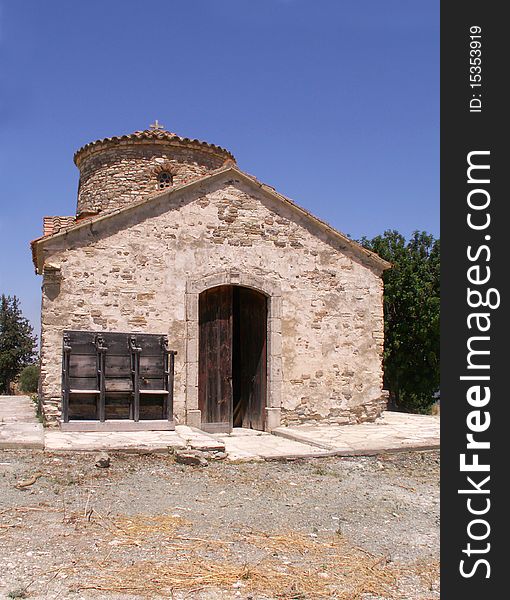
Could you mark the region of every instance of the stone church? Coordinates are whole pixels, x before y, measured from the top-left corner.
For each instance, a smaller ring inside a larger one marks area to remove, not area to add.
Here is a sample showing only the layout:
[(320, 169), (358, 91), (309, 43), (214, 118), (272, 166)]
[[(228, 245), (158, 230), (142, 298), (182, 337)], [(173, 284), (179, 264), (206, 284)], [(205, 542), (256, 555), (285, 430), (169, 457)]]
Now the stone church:
[(186, 424), (211, 432), (228, 431), (237, 426), (269, 431), (280, 425), (306, 423), (356, 423), (375, 419), (386, 406), (386, 393), (382, 388), (383, 316), (382, 272), (391, 265), (238, 167), (232, 153), (218, 146), (168, 132), (156, 121), (148, 130), (91, 142), (78, 150), (73, 158), (80, 172), (76, 216), (44, 216), (43, 235), (31, 243), (36, 272), (42, 276), (40, 407), (48, 423), (70, 430), (104, 430), (171, 429), (177, 424)]

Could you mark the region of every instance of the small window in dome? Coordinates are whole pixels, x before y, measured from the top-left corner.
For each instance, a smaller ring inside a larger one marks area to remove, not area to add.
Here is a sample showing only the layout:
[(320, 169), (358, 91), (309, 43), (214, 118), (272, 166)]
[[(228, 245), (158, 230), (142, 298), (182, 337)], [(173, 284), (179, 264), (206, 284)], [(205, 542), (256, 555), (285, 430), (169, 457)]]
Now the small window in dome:
[(158, 188), (161, 189), (165, 189), (169, 187), (171, 187), (173, 179), (171, 174), (167, 172), (161, 172), (158, 176)]

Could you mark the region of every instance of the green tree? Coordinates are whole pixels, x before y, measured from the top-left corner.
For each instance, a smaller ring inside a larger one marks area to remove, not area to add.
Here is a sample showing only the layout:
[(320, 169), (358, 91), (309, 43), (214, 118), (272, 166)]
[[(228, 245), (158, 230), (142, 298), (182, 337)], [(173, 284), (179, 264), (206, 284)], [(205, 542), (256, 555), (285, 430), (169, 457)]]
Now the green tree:
[(440, 261), (440, 241), (428, 233), (415, 231), (407, 243), (402, 235), (393, 230), (369, 240), (364, 237), (360, 243), (391, 263), (393, 267), (384, 272), (384, 310), (385, 332), (384, 373), (385, 388), (390, 391), (390, 402), (396, 406), (410, 411), (427, 412), (435, 400), (434, 394), (439, 388)]
[(33, 333), (33, 328), (22, 314), (17, 296), (6, 296), (2, 294), (0, 301), (0, 393), (9, 393), (11, 383), (26, 365), (34, 363), (36, 354), (36, 338)]

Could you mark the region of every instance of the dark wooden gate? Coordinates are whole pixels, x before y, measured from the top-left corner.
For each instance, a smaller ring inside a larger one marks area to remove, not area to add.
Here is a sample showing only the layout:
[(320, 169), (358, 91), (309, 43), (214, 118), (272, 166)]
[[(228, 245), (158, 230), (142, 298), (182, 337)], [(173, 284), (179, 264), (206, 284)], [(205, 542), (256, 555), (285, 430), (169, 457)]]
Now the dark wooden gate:
[(267, 301), (264, 295), (248, 288), (233, 286), (220, 286), (203, 292), (199, 300), (199, 406), (202, 416), (202, 428), (208, 432), (230, 431), (233, 426), (264, 430), (267, 371), (266, 367)]
[(78, 331), (64, 331), (63, 341), (62, 390), (62, 420), (64, 424), (74, 421), (110, 421), (129, 420), (135, 423), (153, 421), (167, 421), (173, 425), (173, 388), (175, 351), (169, 350), (167, 336), (155, 334)]

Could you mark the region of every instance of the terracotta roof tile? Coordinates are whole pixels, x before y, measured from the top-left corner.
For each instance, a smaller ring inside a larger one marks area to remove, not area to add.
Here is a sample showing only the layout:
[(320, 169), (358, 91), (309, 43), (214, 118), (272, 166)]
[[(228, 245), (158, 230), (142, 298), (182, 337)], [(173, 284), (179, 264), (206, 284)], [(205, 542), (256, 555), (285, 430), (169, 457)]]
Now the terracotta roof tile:
[(43, 219), (43, 237), (49, 236), (71, 227), (75, 224), (76, 220), (75, 216), (45, 216)]
[(211, 149), (235, 161), (234, 156), (226, 149), (216, 145), (207, 142), (180, 136), (175, 133), (160, 129), (148, 129), (141, 131), (136, 131), (130, 134), (105, 138), (88, 143), (77, 150), (74, 156), (74, 161), (77, 165), (81, 155), (91, 150), (97, 149), (103, 146), (108, 146), (120, 144), (124, 142), (148, 141), (153, 140), (171, 141), (187, 145), (197, 145), (202, 147)]

